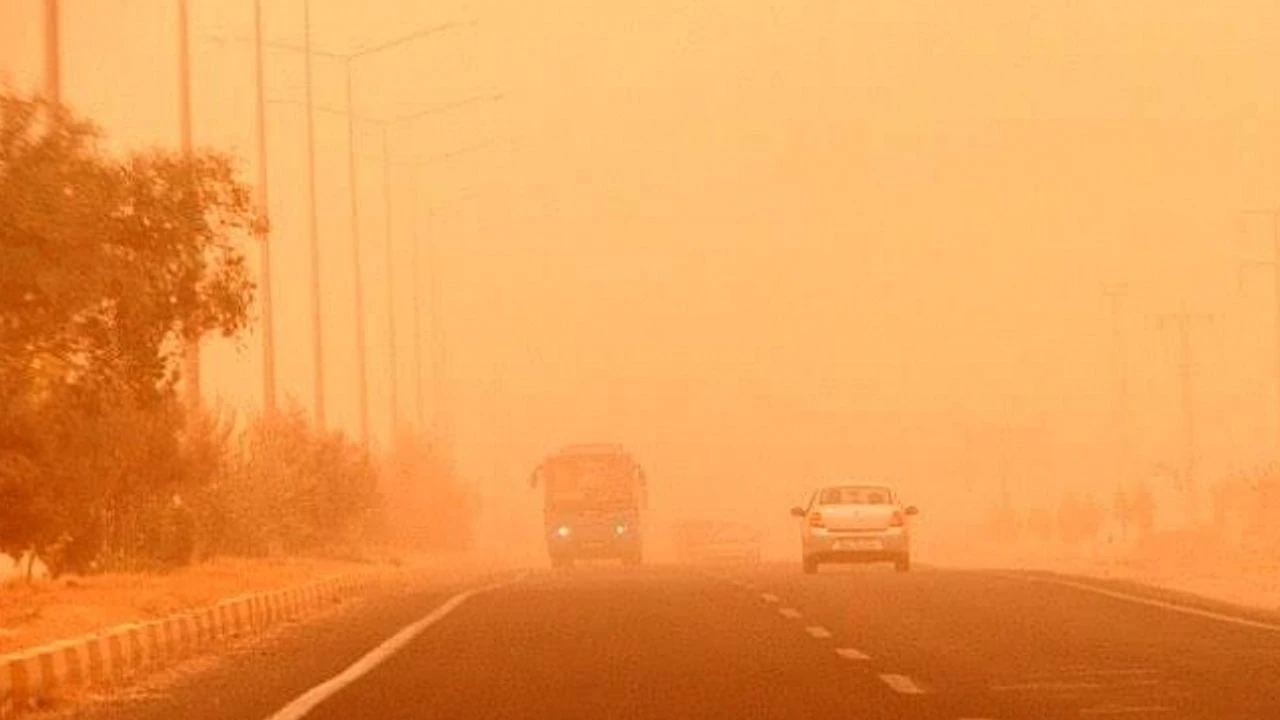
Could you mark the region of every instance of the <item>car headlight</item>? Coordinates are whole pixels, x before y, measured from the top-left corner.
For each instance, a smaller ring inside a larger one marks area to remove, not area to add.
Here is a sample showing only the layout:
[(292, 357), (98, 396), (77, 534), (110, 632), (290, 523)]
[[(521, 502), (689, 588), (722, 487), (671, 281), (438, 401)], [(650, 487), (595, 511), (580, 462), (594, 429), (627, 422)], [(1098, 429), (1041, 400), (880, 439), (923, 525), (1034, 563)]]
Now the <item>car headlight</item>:
[(568, 537), (571, 533), (571, 529), (566, 525), (560, 525), (556, 530), (556, 535), (562, 538)]
[(619, 524), (615, 526), (615, 534), (621, 535), (625, 533), (627, 529), (625, 525)]

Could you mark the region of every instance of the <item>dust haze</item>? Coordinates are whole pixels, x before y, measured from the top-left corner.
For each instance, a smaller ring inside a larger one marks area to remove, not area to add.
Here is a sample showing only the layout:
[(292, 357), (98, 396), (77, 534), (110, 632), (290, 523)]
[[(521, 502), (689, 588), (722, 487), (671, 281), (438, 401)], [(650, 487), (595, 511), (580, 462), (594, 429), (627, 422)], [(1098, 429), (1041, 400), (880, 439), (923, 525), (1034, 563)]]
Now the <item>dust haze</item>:
[[(704, 517), (758, 526), (767, 557), (798, 563), (796, 521), (787, 515), (820, 485), (860, 479), (890, 484), (922, 512), (914, 522), (921, 561), (1003, 564), (1137, 554), (1166, 562), (1175, 539), (1196, 531), (1242, 562), (1277, 540), (1264, 537), (1279, 438), (1276, 325), (1275, 218), (1280, 202), (1280, 98), (1276, 76), (1280, 7), (1262, 0), (1210, 4), (1044, 0), (974, 4), (880, 1), (557, 3), (490, 0), (310, 2), (314, 49), (346, 55), (426, 27), (457, 25), (352, 63), (353, 131), (372, 447), (385, 453), (399, 424), (420, 431), (447, 454), (480, 509), (471, 544), (481, 556), (544, 563), (542, 496), (527, 480), (546, 455), (565, 443), (621, 442), (648, 475), (654, 560), (675, 559), (674, 526)], [(113, 151), (178, 145), (175, 4), (151, 0), (62, 2), (62, 101), (101, 126)], [(313, 410), (304, 70), (302, 1), (263, 1), (268, 168), (278, 393)], [(344, 63), (318, 56), (312, 64), (327, 423), (355, 437), (360, 429)], [(231, 154), (246, 184), (255, 182), (252, 2), (190, 2), (194, 144)], [(239, 339), (203, 343), (203, 394), (247, 423), (263, 409), (260, 321)], [(42, 75), (41, 3), (0, 0), (0, 69), (14, 91), (39, 91)], [(431, 113), (383, 132), (384, 120)], [(1121, 510), (1149, 494), (1149, 513)]]

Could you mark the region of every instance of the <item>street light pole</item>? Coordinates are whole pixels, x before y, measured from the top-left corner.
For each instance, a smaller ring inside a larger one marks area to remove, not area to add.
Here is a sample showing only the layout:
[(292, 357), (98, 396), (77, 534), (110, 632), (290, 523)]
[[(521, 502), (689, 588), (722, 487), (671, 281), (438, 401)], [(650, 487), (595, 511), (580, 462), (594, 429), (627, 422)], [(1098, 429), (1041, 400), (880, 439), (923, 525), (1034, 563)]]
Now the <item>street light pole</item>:
[(430, 361), (432, 386), (432, 433), (441, 447), (447, 447), (449, 430), (445, 413), (447, 405), (444, 396), (445, 386), (444, 377), (446, 356), (445, 351), (446, 345), (442, 322), (439, 260), (440, 256), (438, 242), (429, 224), (426, 240), (427, 262), (428, 320), (431, 331)]
[(357, 374), (360, 429), (361, 440), (367, 447), (370, 437), (364, 299), (357, 190), (357, 167), (355, 146), (353, 89), (351, 58), (345, 60), (347, 121), (349, 188), (349, 208), (351, 227), (351, 245), (356, 343)]
[(55, 105), (61, 102), (60, 43), (59, 14), (59, 5), (58, 0), (44, 0), (44, 26), (45, 34), (44, 57), (44, 76), (45, 93), (48, 100)]
[[(1272, 224), (1272, 245), (1273, 257), (1272, 264), (1276, 309), (1274, 318), (1275, 328), (1277, 388), (1277, 408), (1280, 409), (1280, 210), (1274, 210), (1269, 213)], [(1280, 438), (1280, 429), (1278, 429), (1278, 438)], [(1280, 440), (1276, 445), (1280, 449)], [(1280, 411), (1276, 417), (1280, 418)]]
[[(303, 53), (305, 66), (308, 158), (308, 180), (312, 261), (313, 350), (316, 371), (315, 404), (317, 425), (323, 429), (325, 422), (324, 368), (320, 295), (319, 250), (315, 191), (314, 111), (312, 73), (312, 57), (318, 55), (342, 62), (345, 70), (347, 131), (353, 289), (357, 363), (357, 380), (361, 439), (367, 445), (370, 439), (368, 397), (367, 344), (362, 255), (360, 245), (357, 166), (355, 147), (353, 84), (353, 64), (356, 59), (388, 51), (413, 41), (444, 31), (476, 25), (475, 21), (463, 23), (452, 22), (422, 29), (352, 53), (339, 54), (314, 50), (311, 45), (309, 0), (304, 0), (304, 43), (302, 47), (273, 43), (269, 47)], [(265, 45), (261, 37), (260, 0), (255, 0), (255, 37), (260, 93), (261, 89), (261, 54)], [(263, 382), (271, 387), (263, 392), (274, 405), (274, 364), (268, 359), (271, 377)], [(264, 330), (264, 354), (270, 355), (271, 329), (269, 322)], [(269, 307), (269, 286), (264, 283), (264, 305)], [(392, 432), (397, 428), (396, 409), (392, 407)], [(394, 324), (392, 330), (392, 360), (394, 377)], [(265, 149), (260, 154), (260, 167), (265, 168)], [(388, 223), (388, 247), (390, 251), (391, 234)], [(384, 128), (384, 151), (388, 145)], [(389, 218), (390, 197), (386, 197)], [(393, 376), (393, 403), (396, 390)], [(259, 113), (264, 102), (259, 98)], [(434, 112), (430, 110), (412, 117)]]
[[(189, 19), (189, 0), (178, 0), (179, 110), (180, 142), (181, 153), (185, 159), (190, 160), (192, 155), (192, 134), (190, 68)], [(183, 354), (183, 376), (187, 407), (191, 410), (199, 409), (201, 403), (200, 350), (200, 337), (194, 336), (186, 338)]]
[[(420, 276), (420, 239), (416, 231), (411, 241), (411, 268), (413, 343), (413, 356), (415, 380), (415, 402), (418, 432), (422, 433), (425, 429), (425, 404), (422, 371), (421, 327)], [(418, 226), (417, 217), (415, 213), (414, 222), (415, 230)]]
[(321, 278), (320, 267), (320, 250), (316, 202), (315, 150), (312, 63), (310, 20), (310, 0), (303, 0), (305, 89), (306, 107), (306, 127), (308, 191), (308, 225), (311, 256), (310, 261), (310, 293), (312, 316), (312, 348), (314, 367), (313, 386), (315, 422), (318, 429), (322, 431), (326, 428), (322, 314), (320, 291)]
[(385, 231), (386, 297), (388, 320), (389, 403), (390, 419), (390, 431), (393, 444), (397, 439), (399, 431), (397, 329), (395, 299), (394, 235), (392, 226), (391, 165), (389, 134), (389, 127), (385, 124), (382, 128), (384, 217)]
[(261, 0), (254, 0), (255, 80), (255, 146), (257, 161), (256, 203), (258, 210), (258, 224), (257, 231), (260, 257), (260, 293), (262, 308), (263, 400), (264, 413), (269, 417), (276, 413), (276, 390), (271, 261), (269, 230), (268, 181), (264, 76), (264, 51)]

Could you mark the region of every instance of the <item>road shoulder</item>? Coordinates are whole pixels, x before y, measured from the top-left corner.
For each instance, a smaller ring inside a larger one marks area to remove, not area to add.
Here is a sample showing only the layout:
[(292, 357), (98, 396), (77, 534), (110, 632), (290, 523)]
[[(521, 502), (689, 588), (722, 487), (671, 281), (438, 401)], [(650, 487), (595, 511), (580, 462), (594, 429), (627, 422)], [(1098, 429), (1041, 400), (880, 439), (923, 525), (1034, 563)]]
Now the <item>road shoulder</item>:
[(1168, 588), (1131, 579), (1042, 570), (1002, 570), (1000, 574), (1032, 581), (1048, 582), (1062, 586), (1075, 587), (1083, 591), (1092, 591), (1120, 600), (1126, 600), (1207, 617), (1218, 617), (1263, 626), (1272, 626), (1280, 633), (1280, 609), (1263, 608), (1231, 602), (1178, 589)]
[(78, 694), (54, 710), (26, 716), (43, 720), (117, 720), (126, 716), (132, 720), (165, 720), (179, 717), (189, 720), (217, 720), (228, 717), (265, 718), (317, 684), (329, 679), (404, 626), (427, 613), (444, 598), (465, 587), (501, 574), (458, 571), (407, 575), (382, 583), (378, 589), (350, 598), (304, 620), (285, 623), (265, 634), (239, 639), (215, 652), (191, 658), (130, 686), (98, 689)]

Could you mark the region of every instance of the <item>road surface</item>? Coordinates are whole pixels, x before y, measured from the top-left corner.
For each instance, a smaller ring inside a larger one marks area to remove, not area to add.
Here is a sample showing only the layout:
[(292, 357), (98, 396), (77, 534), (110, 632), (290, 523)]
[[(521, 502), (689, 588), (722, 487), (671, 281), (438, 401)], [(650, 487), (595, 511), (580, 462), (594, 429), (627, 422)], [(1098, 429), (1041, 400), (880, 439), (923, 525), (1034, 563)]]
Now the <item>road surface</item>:
[[(1079, 718), (1232, 720), (1280, 717), (1280, 626), (1240, 623), (1021, 576), (925, 569), (905, 575), (878, 568), (842, 569), (806, 577), (790, 564), (704, 571), (674, 567), (596, 567), (562, 571), (505, 572), (419, 588), (372, 600), (188, 674), (140, 697), (118, 699), (74, 715), (95, 720), (183, 718), (264, 720), (374, 651), (363, 676), (330, 684), (308, 717), (316, 720), (466, 718), (659, 718), (902, 718), (1041, 720)], [(416, 621), (418, 634), (394, 651), (375, 649)], [(497, 585), (460, 599), (457, 593), (493, 583)]]

